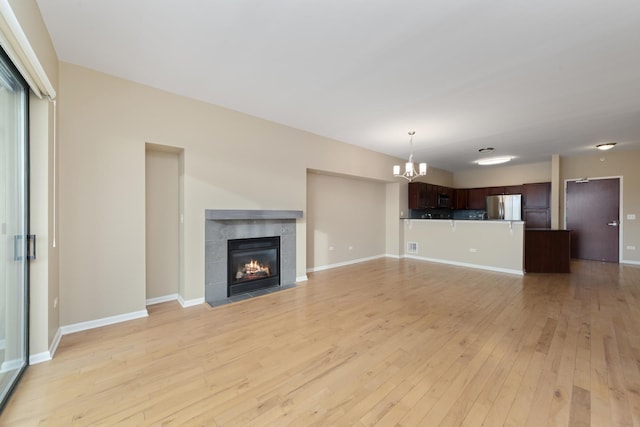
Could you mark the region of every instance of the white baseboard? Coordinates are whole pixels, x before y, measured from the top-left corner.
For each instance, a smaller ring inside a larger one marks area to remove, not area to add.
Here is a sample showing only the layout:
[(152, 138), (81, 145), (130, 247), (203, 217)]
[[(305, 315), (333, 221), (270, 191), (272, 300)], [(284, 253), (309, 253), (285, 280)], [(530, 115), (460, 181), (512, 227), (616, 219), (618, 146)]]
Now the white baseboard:
[(327, 265), (315, 267), (307, 269), (307, 273), (321, 271), (339, 267), (355, 264), (359, 263), (373, 260), (383, 258), (386, 256), (384, 255), (378, 255), (376, 256), (356, 259), (344, 262)]
[(395, 259), (401, 259), (405, 257), (401, 255), (391, 254), (385, 254), (384, 257)]
[(186, 308), (205, 303), (205, 298), (199, 298), (188, 300), (184, 300), (182, 296), (181, 295), (177, 295), (177, 299), (183, 308)]
[(148, 313), (146, 309), (138, 311), (89, 321), (63, 326), (61, 328), (61, 334), (64, 335), (109, 325), (146, 317), (148, 317)]
[(624, 264), (636, 265), (640, 265), (640, 261), (623, 260), (619, 261)]
[(164, 296), (152, 298), (146, 300), (146, 306), (162, 303), (170, 301), (173, 301), (178, 299), (178, 294), (176, 293), (177, 294), (172, 294)]
[(463, 267), (472, 268), (491, 271), (511, 274), (524, 276), (524, 270), (508, 269), (497, 267), (482, 265), (473, 264), (439, 259), (424, 257), (417, 256), (413, 255), (405, 255), (405, 258), (409, 259), (413, 259), (432, 262), (451, 265)]
[(44, 362), (49, 361), (52, 359), (51, 353), (48, 351), (47, 351), (39, 353), (33, 354), (29, 356), (29, 365), (33, 365)]
[(307, 275), (303, 275), (303, 276), (296, 277), (295, 282), (303, 282), (308, 280), (308, 276)]

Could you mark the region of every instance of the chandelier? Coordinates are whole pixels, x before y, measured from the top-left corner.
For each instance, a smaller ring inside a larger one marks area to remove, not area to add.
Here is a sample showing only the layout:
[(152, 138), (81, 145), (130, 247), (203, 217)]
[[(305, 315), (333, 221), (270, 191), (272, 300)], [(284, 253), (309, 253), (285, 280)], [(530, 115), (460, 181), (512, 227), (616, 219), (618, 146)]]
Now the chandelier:
[(409, 157), (408, 162), (405, 163), (405, 169), (404, 173), (400, 174), (400, 165), (393, 166), (393, 175), (396, 177), (402, 177), (406, 179), (411, 182), (418, 176), (425, 176), (427, 171), (427, 163), (420, 163), (417, 172), (415, 165), (413, 161), (413, 135), (415, 135), (415, 131), (407, 132), (410, 137), (410, 153)]

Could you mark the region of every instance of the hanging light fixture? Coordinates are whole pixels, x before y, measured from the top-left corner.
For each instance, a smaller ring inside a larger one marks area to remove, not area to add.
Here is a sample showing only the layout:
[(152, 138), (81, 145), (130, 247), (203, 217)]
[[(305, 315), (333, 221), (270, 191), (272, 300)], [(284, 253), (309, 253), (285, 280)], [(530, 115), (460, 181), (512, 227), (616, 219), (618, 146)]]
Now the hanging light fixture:
[(417, 172), (413, 160), (413, 135), (415, 135), (415, 131), (407, 132), (410, 137), (410, 153), (409, 157), (408, 162), (405, 163), (405, 169), (404, 173), (400, 174), (400, 165), (393, 166), (393, 175), (396, 177), (402, 177), (406, 179), (410, 182), (418, 176), (425, 176), (427, 171), (427, 163), (420, 163)]

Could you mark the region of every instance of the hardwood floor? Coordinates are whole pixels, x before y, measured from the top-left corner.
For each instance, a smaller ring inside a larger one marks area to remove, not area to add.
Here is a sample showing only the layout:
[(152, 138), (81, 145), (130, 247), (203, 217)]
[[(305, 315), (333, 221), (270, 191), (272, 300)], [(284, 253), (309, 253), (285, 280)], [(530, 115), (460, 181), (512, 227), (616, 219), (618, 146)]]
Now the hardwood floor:
[(359, 425), (446, 426), (583, 426), (640, 425), (640, 268), (587, 261), (572, 261), (572, 274), (529, 275), (522, 277), (409, 260), (385, 259), (311, 274), (308, 282), (295, 288), (238, 303), (213, 308), (203, 305), (182, 310), (176, 301), (149, 307), (149, 318), (64, 336), (53, 361), (30, 367), (0, 419), (0, 425), (156, 425), (355, 426)]

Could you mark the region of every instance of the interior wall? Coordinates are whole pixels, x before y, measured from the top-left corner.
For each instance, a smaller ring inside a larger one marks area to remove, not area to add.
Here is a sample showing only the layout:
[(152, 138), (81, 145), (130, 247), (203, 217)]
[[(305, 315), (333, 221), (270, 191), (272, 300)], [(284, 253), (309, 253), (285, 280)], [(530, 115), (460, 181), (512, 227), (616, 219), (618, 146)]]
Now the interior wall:
[[(640, 263), (640, 167), (640, 151), (618, 151), (614, 150), (610, 152), (574, 157), (561, 157), (561, 181), (562, 185), (561, 200), (561, 217), (564, 225), (565, 205), (565, 181), (574, 179), (587, 178), (622, 177), (622, 183), (620, 221), (622, 225), (622, 248), (621, 253), (623, 262)], [(636, 220), (628, 219), (626, 215), (636, 215)], [(636, 250), (628, 249), (628, 246), (636, 247)]]
[[(307, 210), (307, 168), (385, 182), (395, 181), (390, 172), (398, 159), (198, 101), (179, 96), (63, 62), (60, 66), (59, 136), (60, 142), (60, 242), (61, 324), (64, 325), (145, 310), (145, 142), (183, 148), (184, 251), (183, 286), (179, 293), (185, 301), (204, 299), (204, 209), (256, 209)], [(306, 212), (305, 217), (297, 221), (297, 277), (306, 276)]]
[(384, 207), (386, 203), (386, 183), (375, 182), (339, 176), (333, 176), (315, 173), (307, 173), (307, 272), (332, 265), (346, 263), (356, 260), (385, 255), (385, 243), (386, 213)]
[(146, 158), (146, 294), (146, 300), (169, 296), (178, 294), (180, 277), (180, 227), (179, 220), (180, 214), (179, 203), (180, 195), (179, 184), (180, 180), (179, 171), (179, 152), (158, 149), (153, 146), (147, 145)]
[(453, 175), (453, 186), (456, 188), (470, 188), (513, 185), (519, 185), (527, 183), (547, 182), (551, 181), (551, 161), (524, 165), (504, 166), (490, 166), (485, 168), (456, 172)]

